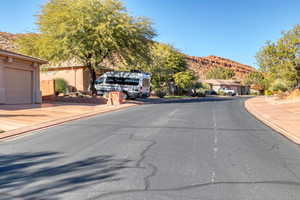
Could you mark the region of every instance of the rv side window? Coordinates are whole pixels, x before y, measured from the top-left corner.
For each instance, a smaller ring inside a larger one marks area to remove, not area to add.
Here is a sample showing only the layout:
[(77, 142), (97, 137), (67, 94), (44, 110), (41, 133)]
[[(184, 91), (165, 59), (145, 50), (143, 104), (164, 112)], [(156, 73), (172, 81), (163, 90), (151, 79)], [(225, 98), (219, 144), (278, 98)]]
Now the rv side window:
[(112, 84), (127, 85), (138, 85), (139, 83), (139, 79), (130, 78), (114, 77), (107, 77), (105, 82), (108, 84)]
[(143, 87), (150, 87), (150, 80), (148, 79), (144, 79), (143, 82)]
[(139, 79), (128, 78), (124, 78), (124, 84), (127, 85), (139, 85)]
[(110, 84), (116, 84), (115, 81), (114, 77), (107, 77), (105, 83)]
[(104, 77), (100, 78), (96, 80), (96, 84), (102, 84), (104, 82), (104, 78), (102, 78)]

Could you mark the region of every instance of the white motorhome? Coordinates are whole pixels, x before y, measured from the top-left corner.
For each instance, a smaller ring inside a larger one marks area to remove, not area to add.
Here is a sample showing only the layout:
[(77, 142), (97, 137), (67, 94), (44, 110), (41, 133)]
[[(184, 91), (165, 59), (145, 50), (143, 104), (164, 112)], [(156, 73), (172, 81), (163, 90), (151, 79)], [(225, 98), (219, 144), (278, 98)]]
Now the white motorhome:
[(95, 86), (98, 95), (103, 95), (111, 91), (119, 91), (123, 92), (125, 97), (123, 98), (129, 98), (134, 99), (140, 97), (146, 97), (150, 96), (150, 85), (151, 75), (147, 73), (136, 71), (131, 72), (121, 71), (110, 71), (112, 72), (107, 72), (105, 73), (96, 80)]

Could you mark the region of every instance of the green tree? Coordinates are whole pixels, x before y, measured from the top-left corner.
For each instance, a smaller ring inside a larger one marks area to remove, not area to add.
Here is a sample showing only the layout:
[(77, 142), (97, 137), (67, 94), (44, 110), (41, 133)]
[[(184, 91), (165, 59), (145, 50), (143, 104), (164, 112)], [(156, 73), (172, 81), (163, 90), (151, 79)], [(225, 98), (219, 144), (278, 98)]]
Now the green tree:
[(180, 52), (170, 45), (163, 44), (159, 43), (155, 43), (157, 44), (154, 44), (151, 50), (152, 62), (150, 66), (149, 64), (149, 70), (152, 75), (153, 85), (157, 87), (160, 87), (167, 84), (168, 82), (173, 81), (173, 75), (179, 72), (185, 71), (186, 69), (186, 63), (184, 57)]
[[(185, 71), (187, 68), (187, 66), (184, 55), (172, 46), (171, 45), (155, 42), (151, 47), (149, 52), (150, 58), (150, 62), (146, 62), (143, 60), (138, 60), (135, 64), (136, 68), (143, 71), (151, 73), (151, 78), (153, 87), (156, 88), (167, 87), (169, 83), (173, 81), (173, 75), (179, 72)], [(128, 71), (128, 67), (123, 67)]]
[(191, 72), (187, 71), (182, 71), (184, 72), (179, 72), (173, 75), (173, 76), (175, 83), (179, 88), (180, 89), (180, 93), (184, 92), (182, 91), (187, 91), (191, 89), (195, 84), (195, 77)]
[(216, 67), (214, 68), (213, 68), (206, 73), (206, 78), (209, 79), (231, 79), (235, 76), (235, 72), (231, 69), (226, 68), (222, 67)]
[(296, 25), (290, 30), (286, 32), (283, 32), (282, 37), (275, 42), (268, 41), (260, 50), (257, 54), (256, 58), (261, 70), (267, 74), (267, 80), (269, 81), (269, 85), (271, 85), (275, 82), (281, 81), (283, 86), (284, 84), (288, 89), (292, 89), (296, 87), (300, 88), (300, 26)]
[(91, 79), (90, 83), (92, 92), (95, 92), (94, 84), (96, 78), (96, 74), (95, 70), (100, 68), (105, 59), (121, 62), (125, 65), (129, 65), (137, 60), (145, 60), (149, 59), (149, 49), (152, 42), (152, 38), (156, 35), (152, 27), (152, 23), (148, 19), (140, 17), (133, 17), (128, 14), (122, 3), (118, 0), (50, 0), (43, 6), (38, 18), (37, 23), (39, 28), (40, 34), (31, 47), (24, 36), (18, 43), (23, 53), (35, 56), (35, 54), (51, 61), (64, 61), (68, 59), (73, 59), (85, 65), (89, 71)]
[(246, 75), (244, 79), (243, 78), (243, 83), (244, 85), (255, 86), (255, 88), (259, 88), (259, 90), (263, 90), (267, 88), (266, 81), (266, 80), (262, 72), (256, 71), (254, 71)]

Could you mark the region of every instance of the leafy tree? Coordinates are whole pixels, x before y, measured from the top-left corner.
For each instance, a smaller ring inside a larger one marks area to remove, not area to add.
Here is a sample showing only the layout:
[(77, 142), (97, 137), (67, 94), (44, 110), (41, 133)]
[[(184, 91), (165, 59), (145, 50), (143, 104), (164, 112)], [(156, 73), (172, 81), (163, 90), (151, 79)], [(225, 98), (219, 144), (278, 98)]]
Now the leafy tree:
[(246, 75), (246, 76), (243, 81), (243, 84), (246, 85), (255, 86), (255, 88), (259, 88), (259, 90), (263, 90), (267, 87), (266, 82), (266, 80), (262, 72), (256, 71), (254, 71), (250, 73)]
[(271, 86), (274, 82), (280, 80), (288, 89), (292, 89), (296, 87), (300, 88), (300, 26), (296, 24), (290, 31), (284, 32), (281, 38), (275, 42), (268, 41), (262, 49), (257, 53), (256, 58), (261, 70), (267, 74), (267, 78)]
[(206, 73), (206, 78), (209, 79), (231, 79), (235, 76), (235, 72), (231, 69), (226, 68), (222, 67), (216, 67), (214, 68), (213, 68)]
[(57, 52), (59, 49), (56, 42), (54, 42), (52, 38), (50, 38), (43, 34), (33, 33), (28, 33), (26, 34), (19, 34), (14, 42), (15, 42), (19, 52), (36, 57), (45, 59), (53, 62), (58, 61), (59, 56), (56, 56)]
[(169, 45), (157, 43), (155, 44), (154, 44), (151, 50), (152, 62), (150, 66), (149, 64), (149, 70), (152, 75), (153, 85), (157, 87), (159, 87), (165, 84), (170, 81), (173, 81), (173, 75), (179, 72), (185, 71), (186, 69), (186, 63), (183, 55), (173, 47)]
[(187, 89), (191, 88), (194, 84), (193, 82), (195, 79), (195, 78), (191, 72), (185, 71), (183, 72), (179, 72), (173, 75), (174, 79), (175, 82), (177, 86), (183, 89)]
[[(169, 83), (173, 81), (173, 75), (179, 72), (185, 71), (187, 68), (185, 58), (183, 54), (176, 49), (170, 45), (156, 42), (151, 46), (149, 54), (151, 59), (150, 58), (150, 63), (142, 60), (138, 60), (135, 64), (136, 68), (143, 71), (151, 73), (152, 84), (154, 88), (158, 88), (167, 87)], [(125, 66), (124, 69), (128, 70), (128, 67)]]
[(80, 62), (86, 66), (89, 71), (91, 79), (91, 90), (95, 92), (94, 84), (96, 77), (95, 70), (101, 68), (102, 63), (107, 59), (115, 61), (121, 62), (125, 65), (129, 65), (137, 60), (146, 60), (149, 56), (149, 50), (152, 39), (155, 35), (151, 22), (148, 19), (140, 17), (133, 17), (127, 14), (126, 10), (122, 3), (118, 0), (51, 0), (42, 7), (41, 13), (38, 16), (37, 23), (39, 27), (40, 34), (37, 38), (33, 38), (32, 47), (27, 37), (18, 42), (23, 53), (34, 55), (53, 61), (63, 61), (73, 59)]
[(183, 91), (187, 91), (191, 89), (195, 84), (194, 79), (195, 81), (195, 77), (191, 72), (187, 71), (182, 71), (184, 72), (179, 72), (173, 75), (174, 80), (176, 85), (179, 87), (180, 91), (181, 94)]

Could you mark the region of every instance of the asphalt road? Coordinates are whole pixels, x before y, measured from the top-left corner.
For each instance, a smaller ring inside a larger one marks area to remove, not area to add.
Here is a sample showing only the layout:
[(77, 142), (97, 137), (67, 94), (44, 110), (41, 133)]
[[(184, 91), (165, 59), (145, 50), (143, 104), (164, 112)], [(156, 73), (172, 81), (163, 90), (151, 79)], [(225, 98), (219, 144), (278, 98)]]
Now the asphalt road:
[(145, 105), (105, 114), (90, 118), (71, 122), (44, 130), (38, 131), (26, 136), (6, 141), (0, 143), (0, 199), (51, 200), (61, 199), (146, 200), (286, 200), (300, 200), (300, 148), (282, 136), (261, 123), (249, 114), (243, 107), (244, 98), (203, 98), (199, 100), (185, 100)]

